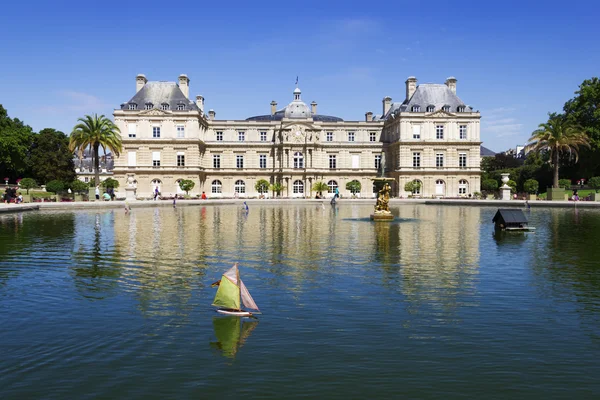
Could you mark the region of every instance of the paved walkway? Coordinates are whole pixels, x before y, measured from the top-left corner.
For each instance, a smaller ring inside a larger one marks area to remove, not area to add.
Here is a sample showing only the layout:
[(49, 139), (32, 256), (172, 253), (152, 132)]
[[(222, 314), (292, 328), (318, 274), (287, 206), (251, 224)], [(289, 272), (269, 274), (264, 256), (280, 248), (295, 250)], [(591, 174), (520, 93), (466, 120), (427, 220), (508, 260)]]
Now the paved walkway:
[[(536, 201), (512, 200), (506, 201), (498, 200), (446, 199), (390, 199), (390, 205), (412, 204), (468, 206), (501, 207), (526, 207), (528, 202), (530, 207), (553, 207), (576, 208), (600, 208), (600, 202), (582, 201), (577, 202), (569, 201)], [(135, 201), (131, 202), (119, 201), (66, 202), (53, 202), (17, 204), (6, 204), (0, 203), (0, 213), (29, 211), (36, 210), (58, 210), (81, 209), (113, 209), (124, 208), (126, 204), (132, 208), (149, 207), (172, 207), (172, 200), (162, 200), (160, 201)], [(249, 204), (312, 204), (329, 203), (330, 199), (211, 199), (207, 200), (178, 200), (176, 206), (208, 205), (241, 204), (245, 201)], [(376, 199), (338, 199), (338, 205), (349, 204), (374, 204)]]

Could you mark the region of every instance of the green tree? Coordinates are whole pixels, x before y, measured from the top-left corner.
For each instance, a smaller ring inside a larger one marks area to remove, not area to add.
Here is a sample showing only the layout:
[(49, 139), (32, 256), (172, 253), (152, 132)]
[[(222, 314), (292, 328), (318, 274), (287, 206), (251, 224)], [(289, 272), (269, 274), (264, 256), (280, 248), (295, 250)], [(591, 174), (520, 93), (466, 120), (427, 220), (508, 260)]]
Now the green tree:
[(76, 151), (81, 159), (86, 148), (92, 148), (92, 157), (95, 173), (94, 181), (97, 185), (100, 181), (99, 176), (99, 149), (102, 148), (105, 154), (109, 149), (112, 153), (117, 158), (122, 150), (122, 142), (119, 128), (109, 119), (103, 115), (99, 116), (95, 113), (94, 116), (87, 115), (83, 118), (79, 118), (80, 123), (75, 126), (71, 134), (70, 143), (69, 147), (71, 151)]
[(185, 179), (179, 181), (179, 186), (181, 190), (185, 191), (187, 195), (189, 195), (189, 191), (193, 189), (195, 185), (194, 181), (190, 180), (185, 180)]
[(275, 193), (279, 196), (284, 189), (285, 191), (285, 186), (283, 185), (279, 182), (275, 182), (269, 186), (270, 190)]
[(580, 158), (580, 162), (577, 167), (572, 166), (569, 170), (571, 178), (578, 179), (585, 177), (594, 176), (600, 174), (600, 80), (597, 76), (592, 78), (584, 80), (575, 93), (575, 97), (566, 102), (563, 109), (568, 120), (572, 123), (583, 128), (590, 140), (590, 148), (585, 148), (581, 149)]
[(409, 182), (407, 182), (404, 187), (405, 192), (410, 192), (413, 196), (415, 192), (419, 191), (421, 187), (421, 183), (419, 181), (415, 180)]
[(33, 133), (32, 129), (17, 118), (11, 119), (8, 115), (7, 110), (0, 104), (0, 174), (1, 178), (8, 177), (10, 181), (14, 181), (27, 172), (29, 153), (33, 137)]
[(69, 186), (74, 193), (79, 193), (79, 194), (83, 193), (87, 193), (89, 187), (88, 183), (76, 179), (70, 183)]
[(25, 193), (29, 194), (29, 190), (34, 188), (37, 187), (37, 184), (35, 180), (31, 178), (23, 178), (19, 183), (20, 188), (24, 189), (28, 192)]
[(255, 184), (255, 189), (258, 193), (263, 194), (267, 193), (269, 189), (269, 185), (270, 185), (268, 181), (264, 179), (259, 179)]
[(30, 169), (35, 179), (40, 183), (44, 184), (52, 180), (60, 180), (64, 182), (70, 182), (74, 180), (76, 176), (74, 168), (73, 155), (69, 148), (69, 138), (62, 132), (47, 128), (33, 136), (33, 141), (30, 153)]
[(360, 193), (361, 189), (361, 183), (357, 180), (352, 180), (346, 184), (346, 189), (350, 191), (353, 195), (354, 194)]
[(106, 189), (110, 188), (115, 189), (117, 189), (120, 185), (118, 181), (112, 178), (108, 178), (101, 182), (101, 186)]
[(575, 164), (578, 159), (578, 151), (580, 146), (589, 147), (589, 137), (583, 132), (582, 128), (575, 125), (563, 115), (559, 115), (555, 113), (550, 113), (548, 122), (540, 124), (538, 129), (532, 133), (526, 148), (532, 151), (539, 152), (548, 152), (550, 156), (550, 161), (553, 167), (553, 188), (559, 188), (559, 164), (561, 154), (568, 154), (575, 157)]
[(49, 192), (57, 194), (63, 192), (65, 188), (64, 184), (62, 181), (56, 180), (51, 180), (53, 181), (49, 181), (46, 185), (46, 191)]
[(539, 187), (539, 182), (534, 179), (528, 179), (524, 184), (524, 189), (527, 193), (534, 194), (538, 191)]
[(598, 193), (600, 189), (600, 176), (596, 176), (591, 178), (588, 180), (588, 186), (594, 190), (595, 190), (596, 193)]
[(314, 183), (312, 189), (316, 192), (322, 197), (323, 196), (323, 192), (327, 192), (329, 190), (329, 186), (324, 182), (323, 181), (319, 181)]

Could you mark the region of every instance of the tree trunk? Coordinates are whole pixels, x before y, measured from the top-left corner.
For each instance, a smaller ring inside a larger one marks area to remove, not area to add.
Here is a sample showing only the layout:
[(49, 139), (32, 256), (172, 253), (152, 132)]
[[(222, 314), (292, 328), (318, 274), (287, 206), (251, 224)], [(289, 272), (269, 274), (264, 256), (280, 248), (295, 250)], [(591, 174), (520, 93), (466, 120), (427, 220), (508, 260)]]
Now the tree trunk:
[(94, 160), (95, 178), (95, 184), (96, 186), (100, 184), (99, 169), (99, 145), (98, 143), (94, 143), (93, 148)]
[(558, 151), (555, 150), (552, 155), (552, 159), (554, 170), (553, 184), (553, 188), (559, 188), (559, 156)]

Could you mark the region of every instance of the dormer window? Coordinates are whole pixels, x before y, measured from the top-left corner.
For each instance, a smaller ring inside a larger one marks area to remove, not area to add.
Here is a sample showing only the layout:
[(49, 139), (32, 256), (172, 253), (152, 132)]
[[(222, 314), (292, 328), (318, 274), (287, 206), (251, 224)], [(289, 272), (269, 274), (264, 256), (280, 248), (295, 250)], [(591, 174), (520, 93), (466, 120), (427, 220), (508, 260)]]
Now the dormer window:
[(416, 105), (414, 105), (413, 107), (412, 105), (411, 111), (414, 112), (420, 112), (420, 106)]
[(154, 107), (152, 103), (146, 103), (145, 106), (145, 110), (150, 110), (154, 108), (152, 107)]
[(450, 112), (450, 106), (448, 105), (446, 105), (442, 107), (443, 111), (448, 112)]
[(465, 112), (465, 106), (463, 105), (457, 107), (457, 112)]
[(128, 104), (128, 109), (131, 110), (136, 110), (137, 108), (137, 104), (133, 103), (129, 103), (131, 104)]
[(185, 109), (185, 105), (183, 104), (178, 104), (177, 106), (177, 110), (180, 111), (184, 111)]
[(169, 110), (169, 104), (165, 103), (162, 103), (161, 106), (161, 110)]
[(435, 106), (431, 105), (430, 104), (427, 108), (427, 112), (434, 112), (435, 110)]

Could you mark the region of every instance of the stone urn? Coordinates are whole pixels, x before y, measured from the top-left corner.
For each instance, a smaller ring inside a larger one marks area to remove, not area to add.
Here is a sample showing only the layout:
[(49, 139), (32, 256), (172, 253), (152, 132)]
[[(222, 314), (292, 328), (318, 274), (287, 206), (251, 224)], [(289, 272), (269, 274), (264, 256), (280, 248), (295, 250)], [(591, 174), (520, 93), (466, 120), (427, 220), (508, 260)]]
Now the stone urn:
[(509, 180), (509, 173), (502, 173), (501, 176), (502, 176), (501, 180), (503, 184), (500, 188), (501, 195), (501, 199), (505, 201), (510, 200), (511, 200), (511, 187), (507, 185), (507, 184)]

